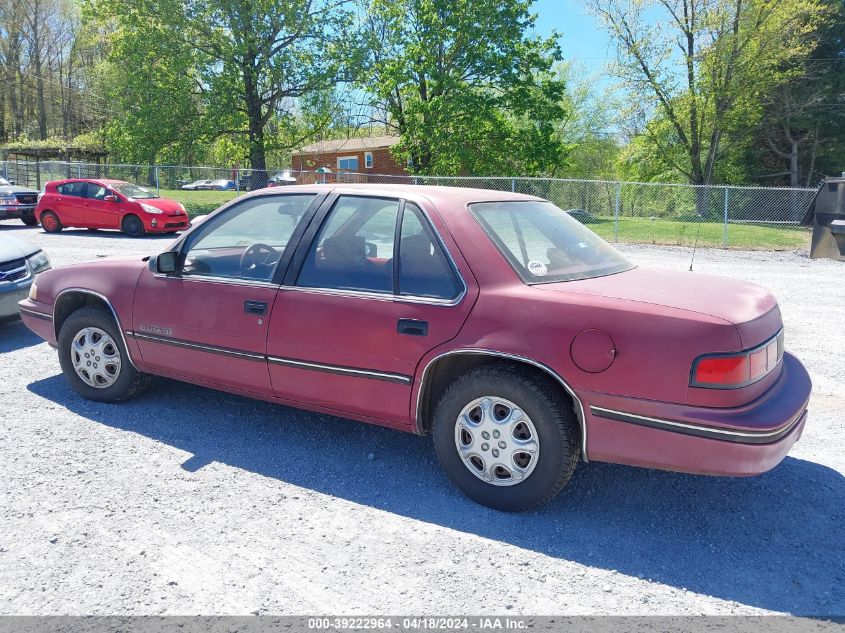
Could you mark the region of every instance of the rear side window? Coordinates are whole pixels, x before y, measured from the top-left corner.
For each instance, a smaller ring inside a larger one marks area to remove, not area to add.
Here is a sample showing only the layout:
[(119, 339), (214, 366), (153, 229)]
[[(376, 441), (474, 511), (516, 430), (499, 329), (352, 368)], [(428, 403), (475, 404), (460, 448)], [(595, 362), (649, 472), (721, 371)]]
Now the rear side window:
[(462, 285), (434, 233), (420, 209), (416, 205), (408, 203), (404, 208), (399, 251), (399, 294), (442, 299), (454, 299), (461, 293)]
[[(462, 282), (421, 209), (409, 202), (403, 208), (399, 200), (348, 196), (343, 196), (338, 199), (309, 250), (296, 285), (315, 288), (344, 289), (416, 297), (449, 300), (457, 298), (463, 289)], [(401, 226), (398, 233), (396, 228), (401, 216)]]
[(77, 197), (84, 197), (87, 183), (83, 182), (69, 182), (56, 186), (58, 194)]
[(305, 287), (356, 290), (374, 292), (393, 293), (393, 258), (395, 231), (400, 201), (393, 199), (341, 196), (336, 202), (309, 251), (296, 284)]

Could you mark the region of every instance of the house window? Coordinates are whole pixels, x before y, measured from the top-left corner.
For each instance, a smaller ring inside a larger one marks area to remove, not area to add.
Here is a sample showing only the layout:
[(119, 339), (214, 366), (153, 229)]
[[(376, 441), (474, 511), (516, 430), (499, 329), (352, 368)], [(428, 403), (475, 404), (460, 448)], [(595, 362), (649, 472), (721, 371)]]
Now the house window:
[(358, 156), (346, 156), (344, 157), (338, 157), (337, 164), (338, 170), (349, 171), (357, 171), (359, 167)]
[(373, 156), (372, 152), (365, 152), (365, 158), (364, 160), (365, 164), (365, 168), (369, 169), (373, 168), (374, 165)]

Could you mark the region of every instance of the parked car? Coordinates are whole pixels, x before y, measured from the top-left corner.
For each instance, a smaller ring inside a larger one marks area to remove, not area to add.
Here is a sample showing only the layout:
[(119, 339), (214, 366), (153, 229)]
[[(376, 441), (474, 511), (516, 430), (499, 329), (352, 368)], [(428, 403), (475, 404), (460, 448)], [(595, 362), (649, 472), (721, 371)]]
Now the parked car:
[(26, 187), (16, 186), (4, 178), (0, 178), (0, 220), (7, 219), (20, 219), (28, 226), (33, 226), (38, 223), (34, 213), (39, 194), (37, 190)]
[(583, 224), (590, 224), (601, 223), (602, 219), (585, 210), (577, 208), (573, 208), (565, 211), (569, 215)]
[(50, 268), (50, 259), (41, 249), (27, 241), (19, 238), (0, 234), (0, 323), (19, 318), (18, 302), (27, 297), (35, 275)]
[(211, 189), (212, 181), (210, 180), (197, 180), (190, 183), (185, 184), (180, 188), (183, 190), (207, 190)]
[(297, 178), (293, 175), (291, 171), (287, 170), (278, 173), (269, 179), (267, 186), (270, 187), (294, 185), (297, 184)]
[(211, 181), (210, 189), (217, 191), (221, 191), (236, 190), (237, 186), (235, 182), (231, 180), (223, 179)]
[(44, 273), (20, 308), (26, 325), (56, 348), (70, 387), (93, 401), (118, 402), (138, 395), (155, 374), (266, 400), (432, 436), (436, 453), (449, 478), (472, 500), (501, 510), (520, 511), (547, 502), (569, 481), (579, 458), (710, 475), (753, 475), (775, 467), (803, 432), (811, 386), (807, 370), (784, 347), (783, 324), (776, 299), (760, 286), (702, 274), (638, 267), (565, 212), (538, 197), (486, 190), (394, 185), (316, 185), (252, 193), (228, 203), (155, 257), (76, 264)]
[(47, 183), (45, 191), (39, 200), (35, 213), (44, 230), (49, 233), (56, 233), (67, 227), (79, 227), (91, 229), (117, 229), (133, 237), (139, 237), (147, 233), (173, 233), (189, 226), (188, 216), (183, 205), (176, 201), (159, 197), (153, 190), (120, 180), (86, 179), (71, 179)]

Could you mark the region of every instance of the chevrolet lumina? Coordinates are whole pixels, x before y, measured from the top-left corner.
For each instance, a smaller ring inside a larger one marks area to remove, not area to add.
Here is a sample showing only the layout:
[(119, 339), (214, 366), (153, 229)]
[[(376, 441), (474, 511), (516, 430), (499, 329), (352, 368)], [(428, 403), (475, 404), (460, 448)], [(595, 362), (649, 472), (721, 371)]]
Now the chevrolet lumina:
[(57, 349), (61, 367), (71, 386), (86, 398), (113, 403), (138, 395), (155, 375), (433, 437), (434, 448), (448, 477), (473, 501), (514, 512), (547, 502), (567, 483), (580, 459), (714, 475), (753, 475), (776, 467), (802, 433), (812, 383), (802, 364), (784, 349), (784, 331), (777, 302), (767, 290), (751, 284), (701, 274), (637, 267), (566, 212), (537, 197), (495, 191), (395, 185), (304, 185), (258, 191), (229, 202), (159, 255), (80, 264), (42, 273), (19, 309), (27, 326)]

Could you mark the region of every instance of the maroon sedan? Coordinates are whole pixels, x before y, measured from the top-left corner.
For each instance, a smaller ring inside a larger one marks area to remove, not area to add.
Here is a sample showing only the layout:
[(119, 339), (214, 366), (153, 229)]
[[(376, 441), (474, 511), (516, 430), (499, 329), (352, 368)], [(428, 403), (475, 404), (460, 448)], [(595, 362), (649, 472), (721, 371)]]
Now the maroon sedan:
[(450, 479), (474, 501), (504, 510), (522, 510), (548, 501), (568, 482), (579, 458), (702, 474), (753, 475), (775, 467), (802, 434), (811, 385), (806, 369), (785, 350), (781, 315), (773, 295), (754, 285), (693, 273), (639, 268), (550, 202), (530, 196), (482, 190), (412, 186), (320, 185), (258, 191), (228, 203), (158, 256), (78, 264), (42, 273), (19, 309), (27, 326), (58, 349), (60, 364), (71, 386), (88, 399), (115, 403), (139, 394), (155, 374), (266, 400), (433, 436), (436, 452)]
[(159, 197), (153, 190), (120, 180), (90, 179), (68, 179), (68, 180), (48, 182), (35, 210), (35, 216), (46, 232), (56, 233), (67, 227), (79, 227), (91, 229), (117, 229), (133, 237), (139, 237), (147, 233), (173, 233), (189, 226), (189, 220), (184, 206), (176, 201)]

